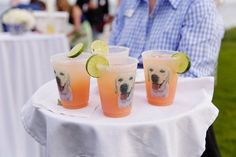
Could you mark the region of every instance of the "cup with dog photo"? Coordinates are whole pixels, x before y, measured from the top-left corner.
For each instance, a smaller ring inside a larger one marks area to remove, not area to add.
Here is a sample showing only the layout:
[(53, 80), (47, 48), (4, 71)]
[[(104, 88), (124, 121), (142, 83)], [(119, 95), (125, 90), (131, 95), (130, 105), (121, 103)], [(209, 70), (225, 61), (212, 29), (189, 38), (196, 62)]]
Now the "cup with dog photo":
[(87, 73), (85, 68), (86, 62), (90, 55), (89, 53), (83, 53), (77, 57), (73, 58), (69, 58), (68, 59), (67, 54), (63, 53), (61, 54), (57, 54), (53, 56), (51, 56), (51, 63), (53, 67), (56, 80), (60, 97), (62, 104), (63, 107), (70, 109), (76, 109), (86, 107), (88, 104), (89, 95), (90, 81), (90, 77)]
[(104, 115), (111, 117), (123, 117), (129, 115), (131, 111), (134, 88), (135, 79), (137, 67), (137, 63), (138, 63), (137, 59), (131, 57), (117, 58), (107, 56), (106, 59), (107, 58), (109, 62), (109, 66), (104, 68), (105, 67), (100, 67), (99, 69), (101, 72), (101, 76), (96, 80), (98, 80), (98, 84), (99, 92), (102, 108)]
[(178, 59), (177, 57), (173, 57), (173, 53), (174, 54), (178, 53), (174, 51), (164, 51), (154, 50), (150, 50), (142, 53), (144, 67), (144, 71), (146, 88), (146, 94), (148, 102), (153, 105), (168, 105), (172, 104), (175, 96), (177, 80), (178, 80), (178, 72), (177, 74), (178, 66)]

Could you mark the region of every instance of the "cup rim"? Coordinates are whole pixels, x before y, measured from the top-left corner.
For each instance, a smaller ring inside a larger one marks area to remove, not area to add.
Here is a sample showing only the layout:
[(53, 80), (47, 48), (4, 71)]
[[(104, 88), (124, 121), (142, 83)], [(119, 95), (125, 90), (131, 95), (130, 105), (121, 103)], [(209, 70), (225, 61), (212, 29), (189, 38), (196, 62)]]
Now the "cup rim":
[[(151, 50), (147, 50), (141, 53), (143, 54), (141, 54), (143, 59), (144, 58), (151, 57), (147, 55), (150, 55), (148, 54), (156, 53), (163, 54), (172, 55), (181, 51), (167, 50), (157, 49), (153, 49)], [(163, 57), (162, 58), (158, 58), (158, 59), (162, 60), (161, 59), (165, 60), (169, 58)], [(168, 59), (175, 60), (175, 58), (174, 58), (170, 58)], [(156, 58), (152, 58), (155, 59), (156, 59)]]
[(99, 69), (103, 71), (104, 69), (105, 71), (109, 70), (126, 69), (130, 69), (128, 68), (133, 67), (137, 68), (137, 66), (138, 60), (136, 58), (132, 57), (125, 57), (125, 59), (129, 59), (130, 62), (125, 64), (123, 63), (112, 63), (111, 64), (110, 59), (114, 59), (114, 57), (107, 57), (107, 58), (109, 62), (109, 66), (105, 66), (105, 68), (102, 64), (101, 66), (101, 69)]
[[(109, 53), (106, 54), (106, 56), (117, 56), (122, 55), (129, 56), (130, 48), (122, 46), (114, 45), (109, 45), (109, 49)], [(112, 48), (116, 49), (115, 48), (121, 49), (118, 51), (114, 52), (110, 51), (111, 48), (112, 50)]]
[(109, 48), (117, 48), (126, 49), (122, 51), (128, 50), (129, 52), (130, 48), (124, 46), (116, 45), (109, 45)]
[[(130, 63), (125, 63), (125, 64), (123, 63), (119, 63), (115, 64), (117, 63), (114, 64), (110, 63), (109, 61), (110, 65), (109, 63), (109, 67), (120, 66), (130, 66), (134, 64), (137, 64), (138, 63), (138, 59), (137, 59), (133, 57), (127, 56), (129, 57), (125, 57), (125, 59), (128, 59), (132, 62)], [(108, 61), (110, 60), (108, 59), (115, 59), (112, 57), (107, 56), (109, 57), (107, 57)]]
[(147, 50), (142, 52), (142, 55), (145, 54), (153, 52), (157, 52), (162, 53), (172, 54), (180, 52), (180, 51), (171, 50), (161, 49), (150, 49), (152, 50)]
[[(59, 59), (60, 56), (65, 57), (66, 60), (69, 61), (75, 61), (73, 62), (78, 61), (80, 61), (86, 59), (87, 59), (87, 57), (91, 56), (91, 53), (87, 52), (82, 52), (79, 56), (74, 58), (70, 58), (66, 56), (68, 54), (66, 53), (58, 53), (50, 56), (50, 60), (51, 62), (55, 60), (56, 60), (57, 56)], [(82, 56), (84, 57), (81, 57)]]

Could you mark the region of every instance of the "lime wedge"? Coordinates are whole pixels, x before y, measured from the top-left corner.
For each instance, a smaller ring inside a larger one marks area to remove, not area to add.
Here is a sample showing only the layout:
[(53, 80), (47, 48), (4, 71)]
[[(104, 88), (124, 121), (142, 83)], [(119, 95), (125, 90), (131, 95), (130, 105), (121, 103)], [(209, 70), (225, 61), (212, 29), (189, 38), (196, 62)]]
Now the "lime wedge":
[(104, 55), (108, 53), (109, 52), (109, 48), (106, 42), (105, 42), (101, 40), (95, 40), (91, 45), (91, 50), (93, 54), (99, 54)]
[(72, 58), (74, 58), (81, 54), (84, 50), (84, 44), (83, 43), (79, 43), (71, 49), (67, 56), (67, 57)]
[(174, 57), (178, 59), (177, 72), (178, 74), (182, 74), (186, 72), (190, 69), (191, 65), (190, 59), (189, 58), (186, 54), (182, 52), (179, 52), (172, 55), (172, 57)]
[(109, 62), (108, 61), (105, 57), (101, 55), (95, 54), (96, 55), (92, 55), (87, 61), (86, 65), (86, 69), (88, 74), (93, 77), (98, 78), (101, 76), (101, 73), (98, 67), (101, 66), (109, 66)]

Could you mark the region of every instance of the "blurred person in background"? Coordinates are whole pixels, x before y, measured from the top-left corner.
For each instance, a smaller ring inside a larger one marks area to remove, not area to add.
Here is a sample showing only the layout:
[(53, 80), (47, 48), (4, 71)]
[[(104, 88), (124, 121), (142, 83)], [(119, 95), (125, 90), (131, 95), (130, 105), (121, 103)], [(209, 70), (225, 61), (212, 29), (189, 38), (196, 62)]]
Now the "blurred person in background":
[(107, 23), (111, 22), (112, 18), (113, 17), (109, 16), (109, 4), (108, 0), (77, 0), (76, 4), (81, 8), (85, 18), (89, 21), (92, 27), (93, 33), (93, 37), (94, 39), (98, 39), (100, 34), (103, 33), (104, 25)]
[(218, 7), (224, 3), (224, 0), (215, 0), (215, 2)]
[[(117, 14), (113, 23), (110, 41), (110, 45), (118, 45), (125, 46), (130, 48), (130, 56), (137, 58), (139, 61), (139, 68), (143, 68), (141, 53), (146, 50), (156, 49), (163, 50), (168, 50), (184, 52), (190, 57), (192, 66), (188, 72), (183, 75), (185, 77), (195, 77), (214, 76), (219, 53), (219, 51), (224, 32), (223, 20), (217, 11), (214, 0), (128, 0), (121, 0)], [(213, 130), (211, 125), (207, 132), (206, 139), (206, 148), (202, 156), (203, 157), (219, 157), (220, 155), (215, 139)]]
[(73, 25), (73, 26), (72, 30), (66, 35), (69, 37), (70, 41), (70, 46), (73, 47), (79, 42), (85, 43), (84, 44), (87, 50), (88, 45), (92, 42), (92, 32), (90, 24), (83, 18), (83, 13), (80, 7), (76, 5), (70, 5), (68, 1), (66, 0), (56, 0), (56, 7), (58, 11), (63, 11), (68, 12), (69, 16), (69, 23)]
[(42, 10), (46, 10), (46, 5), (43, 1), (39, 0), (29, 0), (31, 1), (27, 4), (21, 3), (17, 4), (14, 8), (25, 9), (29, 10), (33, 10), (37, 11), (36, 10), (40, 11)]

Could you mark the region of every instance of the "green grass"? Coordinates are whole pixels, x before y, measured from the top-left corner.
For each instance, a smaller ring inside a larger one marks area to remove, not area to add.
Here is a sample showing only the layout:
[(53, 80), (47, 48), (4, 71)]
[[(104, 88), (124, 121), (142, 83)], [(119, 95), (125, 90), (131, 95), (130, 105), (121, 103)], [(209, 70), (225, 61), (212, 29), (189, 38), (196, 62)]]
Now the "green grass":
[(219, 59), (217, 79), (217, 83), (214, 94), (213, 103), (218, 107), (220, 111), (219, 116), (214, 124), (214, 127), (218, 144), (222, 155), (222, 157), (236, 157), (236, 28), (226, 31), (224, 39), (222, 43)]

